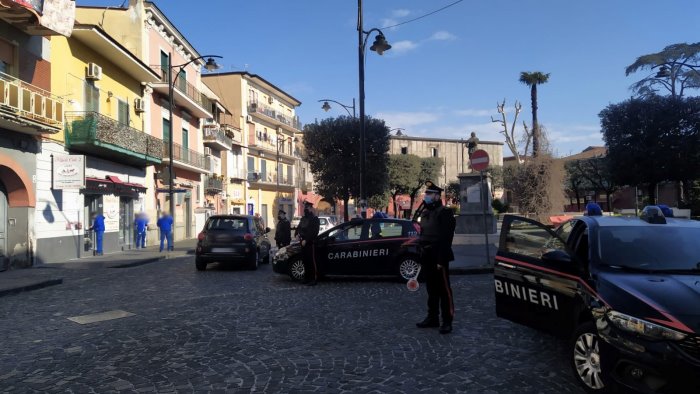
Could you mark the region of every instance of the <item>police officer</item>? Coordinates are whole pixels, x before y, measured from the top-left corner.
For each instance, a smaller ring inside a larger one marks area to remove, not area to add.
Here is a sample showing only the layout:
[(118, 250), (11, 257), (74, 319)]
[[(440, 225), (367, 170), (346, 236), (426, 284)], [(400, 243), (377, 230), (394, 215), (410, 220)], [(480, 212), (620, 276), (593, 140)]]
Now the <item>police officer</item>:
[(314, 246), (315, 241), (320, 229), (320, 220), (313, 212), (313, 204), (305, 200), (304, 205), (304, 215), (301, 219), (297, 228), (296, 232), (301, 241), (305, 276), (303, 283), (311, 286), (316, 285), (317, 279), (317, 269)]
[[(455, 259), (451, 247), (456, 226), (456, 222), (452, 211), (443, 206), (441, 198), (442, 189), (427, 180), (424, 198), (424, 210), (420, 218), (421, 231), (419, 242), (421, 249), (421, 263), (427, 279), (426, 285), (428, 294), (428, 315), (423, 321), (415, 324), (420, 328), (439, 327), (440, 334), (447, 334), (451, 332), (454, 315), (454, 308), (452, 292), (449, 276), (449, 262)], [(442, 315), (442, 326), (439, 319), (440, 311)]]
[(291, 241), (291, 224), (286, 217), (286, 212), (280, 209), (278, 213), (278, 220), (277, 227), (275, 233), (275, 239), (277, 247), (280, 248), (289, 245)]

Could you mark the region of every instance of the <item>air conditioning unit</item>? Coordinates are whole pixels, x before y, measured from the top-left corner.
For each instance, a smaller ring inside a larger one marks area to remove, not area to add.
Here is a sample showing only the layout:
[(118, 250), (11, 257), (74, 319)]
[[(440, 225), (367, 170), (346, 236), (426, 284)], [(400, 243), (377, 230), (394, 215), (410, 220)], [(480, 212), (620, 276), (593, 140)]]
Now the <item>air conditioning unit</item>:
[(87, 79), (96, 80), (100, 80), (101, 78), (102, 72), (102, 68), (96, 64), (94, 63), (88, 63), (86, 73), (86, 77)]
[(207, 147), (205, 147), (204, 150), (204, 154), (207, 155), (211, 155), (211, 148)]
[(268, 102), (269, 104), (273, 104), (274, 102), (274, 98), (272, 97), (268, 97)]
[(139, 98), (135, 98), (134, 101), (134, 108), (135, 112), (139, 113), (141, 112), (145, 112), (145, 101)]
[(246, 122), (251, 123), (253, 123), (253, 120), (251, 115), (247, 115), (246, 120)]

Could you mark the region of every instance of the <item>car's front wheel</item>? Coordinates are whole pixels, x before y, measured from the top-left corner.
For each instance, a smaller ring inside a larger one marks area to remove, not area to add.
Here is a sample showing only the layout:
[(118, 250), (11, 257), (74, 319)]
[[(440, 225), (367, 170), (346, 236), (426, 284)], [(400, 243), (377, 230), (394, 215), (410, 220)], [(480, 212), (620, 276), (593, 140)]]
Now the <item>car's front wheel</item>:
[(295, 259), (290, 263), (289, 268), (289, 273), (290, 277), (294, 280), (300, 281), (304, 280), (305, 272), (303, 261), (300, 259)]
[(601, 352), (603, 344), (598, 334), (594, 323), (590, 322), (586, 322), (579, 326), (574, 335), (570, 346), (571, 354), (570, 354), (573, 371), (577, 379), (589, 393), (610, 393), (615, 391), (611, 381), (603, 367), (608, 360), (603, 360), (603, 352)]
[(409, 255), (401, 257), (398, 266), (398, 273), (401, 278), (405, 280), (409, 280), (416, 277), (419, 274), (420, 264), (415, 256)]
[(195, 262), (197, 271), (202, 271), (206, 270), (207, 263), (197, 258)]

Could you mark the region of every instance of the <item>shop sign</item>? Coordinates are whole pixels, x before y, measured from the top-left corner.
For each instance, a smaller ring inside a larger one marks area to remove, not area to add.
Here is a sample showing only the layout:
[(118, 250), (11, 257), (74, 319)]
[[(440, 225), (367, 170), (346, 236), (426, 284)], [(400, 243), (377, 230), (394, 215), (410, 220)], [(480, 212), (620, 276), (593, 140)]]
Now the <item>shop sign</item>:
[(60, 190), (79, 189), (85, 188), (85, 156), (81, 155), (53, 155), (52, 162), (52, 188)]
[(103, 214), (105, 218), (104, 222), (105, 224), (105, 232), (119, 232), (119, 208), (120, 200), (118, 196), (112, 195), (103, 195)]

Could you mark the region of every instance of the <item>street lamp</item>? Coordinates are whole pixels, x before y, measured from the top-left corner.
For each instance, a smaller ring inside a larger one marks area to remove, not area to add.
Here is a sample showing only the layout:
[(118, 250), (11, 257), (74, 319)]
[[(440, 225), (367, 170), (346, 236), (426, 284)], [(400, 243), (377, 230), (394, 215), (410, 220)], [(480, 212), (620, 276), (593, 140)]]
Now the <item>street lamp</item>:
[[(207, 58), (207, 60), (204, 67), (209, 71), (215, 70), (221, 67), (215, 62), (214, 58), (222, 58), (221, 56), (213, 55), (201, 56), (193, 59), (183, 64), (175, 66), (172, 65), (172, 53), (169, 53), (168, 60), (169, 110), (169, 176), (169, 192), (170, 204), (169, 203), (170, 214), (175, 222), (174, 180), (173, 165), (174, 140), (173, 119), (174, 97), (174, 86), (180, 73), (185, 67), (198, 60)], [(177, 69), (177, 73), (173, 79), (173, 69)]]
[(359, 92), (360, 122), (360, 196), (361, 216), (366, 218), (366, 190), (364, 186), (366, 161), (365, 136), (365, 96), (364, 81), (365, 77), (364, 62), (365, 50), (367, 42), (372, 32), (376, 31), (377, 33), (375, 40), (370, 49), (381, 55), (392, 47), (386, 40), (383, 32), (379, 29), (373, 28), (368, 31), (364, 31), (363, 26), (363, 15), (362, 0), (358, 0), (358, 22), (357, 26), (358, 36)]
[[(320, 102), (324, 102), (324, 103), (321, 108), (326, 112), (328, 112), (331, 108), (329, 102), (333, 102), (343, 107), (348, 113), (350, 115), (354, 118), (356, 118), (355, 105), (355, 98), (353, 98), (353, 103), (351, 106), (345, 105), (337, 101), (329, 99), (322, 99), (317, 101)], [(352, 115), (349, 110), (351, 107), (352, 111)]]

